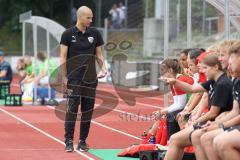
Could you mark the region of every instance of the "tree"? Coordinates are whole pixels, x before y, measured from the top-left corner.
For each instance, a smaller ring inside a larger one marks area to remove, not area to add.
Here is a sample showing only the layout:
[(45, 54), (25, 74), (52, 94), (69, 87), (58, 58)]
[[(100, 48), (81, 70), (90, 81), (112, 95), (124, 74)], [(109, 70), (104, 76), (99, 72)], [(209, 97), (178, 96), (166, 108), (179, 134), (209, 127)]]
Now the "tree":
[(0, 42), (0, 48), (4, 48), (9, 51), (16, 51), (21, 50), (21, 25), (19, 22), (19, 14), (20, 14), (27, 11), (32, 10), (33, 15), (43, 16), (54, 20), (63, 25), (69, 27), (70, 10), (69, 0), (40, 0), (42, 1), (36, 0), (0, 0), (0, 35), (1, 33)]

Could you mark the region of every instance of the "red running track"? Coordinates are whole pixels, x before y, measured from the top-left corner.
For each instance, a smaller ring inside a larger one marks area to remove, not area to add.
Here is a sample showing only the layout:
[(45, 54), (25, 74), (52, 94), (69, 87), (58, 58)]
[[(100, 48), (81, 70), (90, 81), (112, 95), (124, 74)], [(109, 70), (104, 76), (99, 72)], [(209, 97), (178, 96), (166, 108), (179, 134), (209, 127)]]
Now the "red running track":
[[(94, 156), (84, 152), (64, 153), (64, 140), (63, 136), (64, 132), (64, 121), (58, 117), (64, 116), (64, 109), (60, 107), (55, 108), (44, 106), (3, 107), (1, 105), (0, 110), (1, 123), (0, 121), (0, 160), (13, 160), (17, 159), (32, 160), (49, 159), (47, 160), (67, 159), (65, 160), (79, 159), (83, 160), (88, 159), (98, 159)], [(93, 119), (89, 136), (88, 141), (90, 148), (99, 149), (119, 149), (128, 147), (131, 144), (140, 143), (140, 136), (143, 131), (148, 129), (152, 123), (151, 116), (150, 118), (151, 113), (162, 106), (163, 102), (161, 95), (150, 97), (137, 97), (135, 106), (129, 106), (122, 98), (127, 97), (127, 98), (135, 94), (121, 88), (117, 91), (121, 93), (121, 99), (119, 96), (111, 85), (99, 84), (95, 108), (99, 109), (94, 114), (96, 115), (105, 112), (107, 113)], [(79, 121), (76, 126), (75, 139), (74, 143), (76, 146), (79, 133)], [(60, 110), (62, 115), (56, 115), (56, 110)], [(104, 104), (105, 105), (100, 107), (98, 106)], [(112, 109), (115, 104), (116, 108)], [(118, 103), (116, 104), (116, 99)]]

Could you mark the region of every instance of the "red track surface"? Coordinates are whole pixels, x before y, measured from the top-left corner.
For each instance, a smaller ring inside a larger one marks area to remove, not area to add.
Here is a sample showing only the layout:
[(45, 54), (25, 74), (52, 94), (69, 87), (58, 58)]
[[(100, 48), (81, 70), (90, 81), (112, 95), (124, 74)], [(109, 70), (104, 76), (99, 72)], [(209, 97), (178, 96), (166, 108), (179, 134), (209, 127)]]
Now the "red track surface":
[[(0, 124), (0, 160), (15, 160), (19, 159), (28, 160), (40, 160), (44, 159), (53, 160), (63, 159), (66, 160), (78, 159), (82, 160), (89, 159), (98, 159), (88, 153), (64, 153), (64, 122), (56, 116), (54, 108), (50, 108), (45, 106), (38, 106), (8, 107), (0, 106), (0, 115), (1, 119)], [(125, 148), (134, 143), (140, 143), (139, 137), (143, 131), (148, 129), (152, 121), (145, 119), (150, 118), (150, 114), (157, 109), (156, 107), (162, 106), (162, 96), (154, 97), (136, 98), (136, 105), (130, 106), (121, 99), (127, 97), (131, 101), (132, 92), (130, 93), (124, 89), (120, 89), (122, 98), (120, 98), (112, 86), (110, 85), (99, 84), (96, 102), (96, 108), (104, 101), (104, 108), (98, 108), (100, 112), (107, 111), (108, 113), (93, 119), (88, 142), (91, 148), (99, 149), (110, 148)], [(79, 123), (77, 123), (76, 128), (74, 145), (77, 141), (79, 133)], [(113, 111), (106, 108), (112, 108), (117, 99), (118, 102), (116, 107)], [(18, 91), (15, 88), (14, 91)], [(86, 156), (90, 156), (87, 159)]]

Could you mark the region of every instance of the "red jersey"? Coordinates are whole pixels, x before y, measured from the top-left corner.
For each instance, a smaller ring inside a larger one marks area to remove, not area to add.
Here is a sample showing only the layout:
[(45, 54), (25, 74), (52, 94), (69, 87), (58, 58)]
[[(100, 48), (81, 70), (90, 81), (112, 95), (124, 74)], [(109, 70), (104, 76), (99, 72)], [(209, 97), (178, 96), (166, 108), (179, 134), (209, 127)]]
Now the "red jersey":
[(199, 72), (199, 78), (198, 83), (202, 83), (206, 82), (207, 79), (206, 78), (205, 74), (201, 72)]
[[(178, 76), (177, 77), (178, 80), (192, 85), (194, 82), (193, 78), (192, 78), (188, 76), (182, 75)], [(171, 89), (173, 96), (179, 95), (186, 94), (186, 92), (182, 90), (181, 89), (176, 87), (173, 85), (171, 85)]]

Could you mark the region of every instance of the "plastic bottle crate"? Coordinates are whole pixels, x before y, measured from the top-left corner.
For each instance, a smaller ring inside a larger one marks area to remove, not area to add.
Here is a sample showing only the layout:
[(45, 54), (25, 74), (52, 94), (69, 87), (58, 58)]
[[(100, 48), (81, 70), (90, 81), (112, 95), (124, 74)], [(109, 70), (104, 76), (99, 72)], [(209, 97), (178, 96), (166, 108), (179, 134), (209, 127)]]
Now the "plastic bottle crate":
[(5, 106), (22, 106), (22, 95), (20, 94), (8, 94), (10, 95), (5, 95)]
[(0, 99), (4, 99), (6, 95), (10, 94), (10, 82), (6, 81), (0, 81)]

